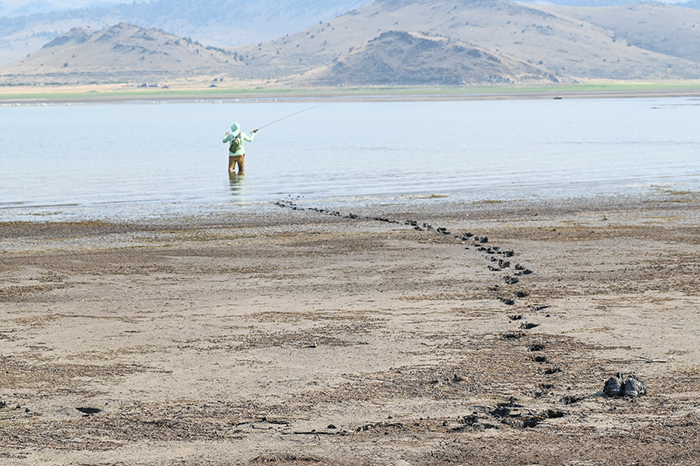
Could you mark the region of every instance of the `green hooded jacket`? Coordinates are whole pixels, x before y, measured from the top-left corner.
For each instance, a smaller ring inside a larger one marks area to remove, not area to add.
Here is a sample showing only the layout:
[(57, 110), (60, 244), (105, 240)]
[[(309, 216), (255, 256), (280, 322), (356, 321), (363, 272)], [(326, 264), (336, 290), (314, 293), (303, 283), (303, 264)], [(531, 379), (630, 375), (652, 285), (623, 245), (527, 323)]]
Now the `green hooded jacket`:
[(232, 156), (245, 155), (244, 143), (245, 141), (252, 142), (254, 138), (255, 134), (254, 132), (252, 136), (250, 136), (245, 133), (241, 132), (239, 123), (234, 123), (231, 127), (231, 132), (226, 133), (225, 137), (223, 139), (222, 143), (232, 143), (240, 134), (241, 140), (237, 151), (233, 152), (229, 151), (229, 155)]

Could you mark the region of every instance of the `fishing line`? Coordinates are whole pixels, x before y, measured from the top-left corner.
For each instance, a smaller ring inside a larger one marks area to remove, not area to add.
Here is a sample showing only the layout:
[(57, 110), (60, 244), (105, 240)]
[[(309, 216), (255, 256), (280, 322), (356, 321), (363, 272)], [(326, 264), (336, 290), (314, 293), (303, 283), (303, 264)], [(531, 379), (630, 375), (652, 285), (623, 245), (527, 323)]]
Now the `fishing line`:
[(260, 131), (259, 130), (272, 125), (279, 122), (291, 117), (310, 110), (326, 105), (328, 103), (324, 103), (319, 105), (318, 105), (301, 110), (288, 115), (281, 118), (272, 122), (266, 124), (256, 129), (256, 131)]

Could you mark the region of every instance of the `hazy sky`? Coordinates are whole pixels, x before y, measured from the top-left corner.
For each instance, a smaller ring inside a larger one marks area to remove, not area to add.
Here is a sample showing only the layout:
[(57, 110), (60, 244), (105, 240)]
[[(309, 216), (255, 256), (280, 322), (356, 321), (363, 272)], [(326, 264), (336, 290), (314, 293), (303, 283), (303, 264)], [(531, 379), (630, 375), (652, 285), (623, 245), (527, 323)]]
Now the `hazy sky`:
[[(13, 9), (25, 6), (32, 3), (47, 3), (52, 5), (56, 8), (71, 8), (88, 6), (92, 4), (117, 3), (131, 3), (133, 0), (82, 0), (37, 0), (33, 1), (21, 0), (0, 0), (0, 5), (6, 9)], [(676, 3), (685, 1), (687, 0), (658, 0), (667, 3)], [(644, 0), (630, 0), (630, 3), (640, 2)], [(146, 1), (148, 0), (138, 0), (138, 2)]]
[[(123, 0), (102, 1), (96, 0), (29, 0), (0, 0), (0, 13), (8, 14), (17, 9), (24, 8), (29, 8), (33, 5), (41, 5), (41, 10), (43, 11), (55, 9), (78, 8), (96, 4), (130, 3), (129, 1)], [(47, 9), (47, 3), (49, 7)]]
[[(29, 7), (33, 4), (38, 6), (41, 5), (40, 10), (43, 11), (54, 9), (75, 8), (83, 7), (91, 5), (106, 4), (130, 3), (134, 0), (45, 0), (0, 0), (0, 15), (6, 14), (10, 14), (16, 9)], [(677, 3), (687, 1), (685, 0), (658, 0), (667, 3)], [(645, 0), (630, 0), (630, 3), (641, 2)], [(140, 0), (137, 2), (144, 2), (149, 0)], [(47, 4), (51, 6), (48, 9)], [(534, 0), (526, 0), (531, 2)]]
[[(54, 0), (38, 1), (16, 0), (0, 0), (0, 4), (6, 9), (13, 9), (22, 7), (34, 3), (47, 3), (52, 5), (56, 8), (75, 8), (87, 6), (99, 2), (95, 0)], [(104, 3), (130, 3), (127, 1), (110, 1)]]

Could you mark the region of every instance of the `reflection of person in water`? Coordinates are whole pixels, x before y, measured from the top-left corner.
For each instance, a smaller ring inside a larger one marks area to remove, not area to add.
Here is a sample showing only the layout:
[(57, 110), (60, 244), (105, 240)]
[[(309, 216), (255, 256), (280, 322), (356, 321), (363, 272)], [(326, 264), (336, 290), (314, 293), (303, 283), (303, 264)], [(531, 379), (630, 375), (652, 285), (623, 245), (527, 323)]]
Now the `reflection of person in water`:
[(240, 197), (244, 196), (245, 192), (245, 176), (236, 176), (231, 174), (229, 178), (229, 183), (230, 193), (235, 197)]
[(257, 131), (257, 129), (252, 132), (252, 137), (242, 132), (238, 123), (234, 123), (231, 127), (231, 132), (227, 132), (223, 139), (223, 143), (229, 143), (229, 174), (233, 175), (236, 169), (236, 165), (238, 165), (238, 175), (244, 175), (245, 167), (245, 154), (244, 143), (245, 141), (252, 142)]

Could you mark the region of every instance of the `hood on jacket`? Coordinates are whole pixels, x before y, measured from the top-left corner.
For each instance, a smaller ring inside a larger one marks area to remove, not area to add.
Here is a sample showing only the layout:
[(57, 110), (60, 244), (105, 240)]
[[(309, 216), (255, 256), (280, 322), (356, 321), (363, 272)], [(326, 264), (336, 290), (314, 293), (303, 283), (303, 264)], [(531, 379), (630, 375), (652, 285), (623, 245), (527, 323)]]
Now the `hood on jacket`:
[(240, 135), (241, 129), (240, 131), (240, 126), (238, 123), (234, 123), (231, 127), (231, 131), (234, 137), (237, 137), (239, 133)]

